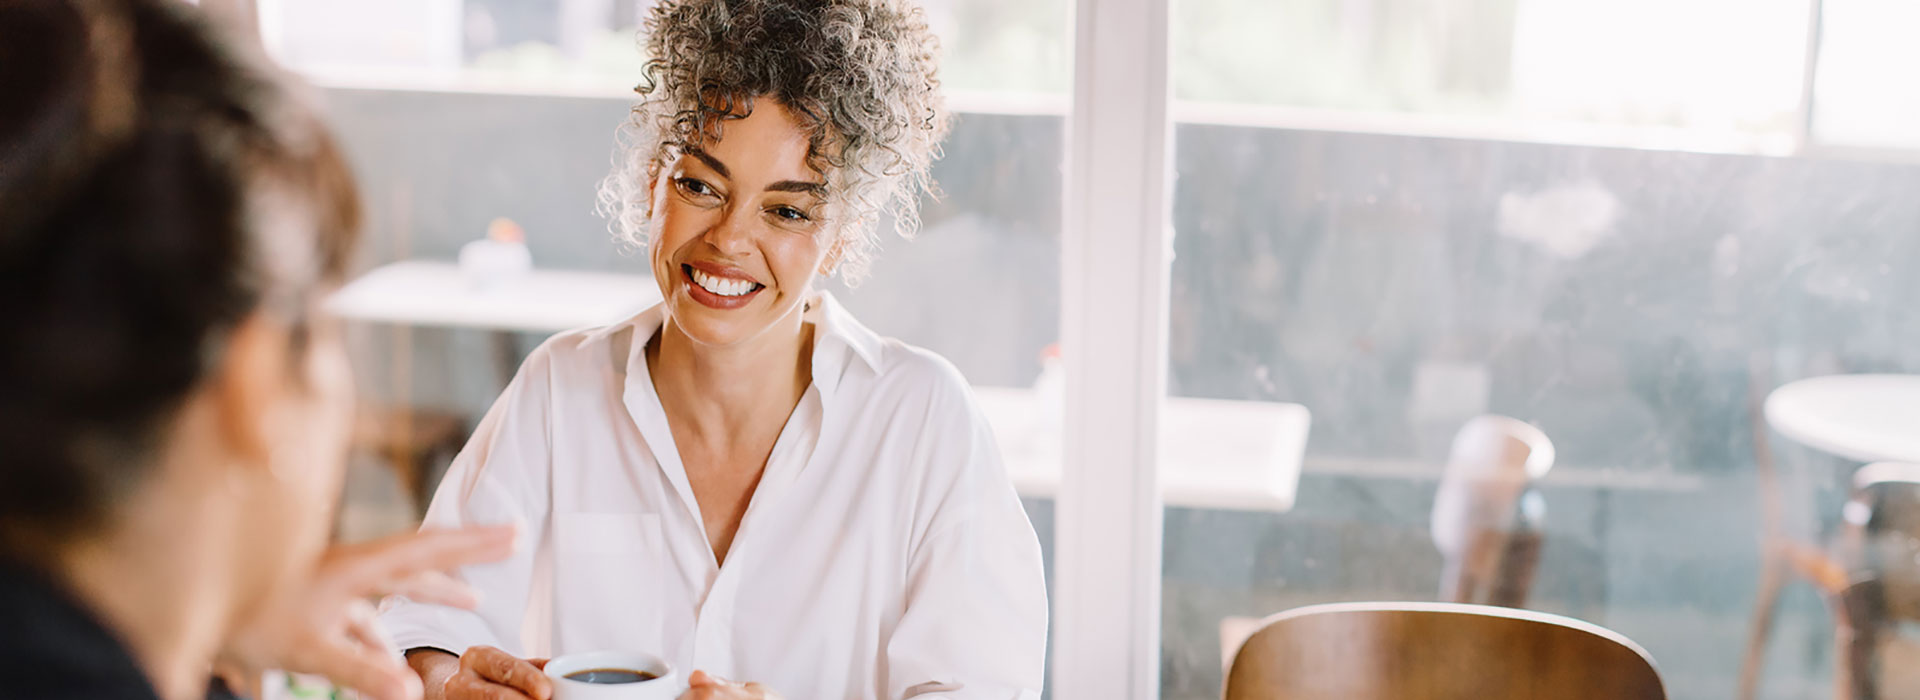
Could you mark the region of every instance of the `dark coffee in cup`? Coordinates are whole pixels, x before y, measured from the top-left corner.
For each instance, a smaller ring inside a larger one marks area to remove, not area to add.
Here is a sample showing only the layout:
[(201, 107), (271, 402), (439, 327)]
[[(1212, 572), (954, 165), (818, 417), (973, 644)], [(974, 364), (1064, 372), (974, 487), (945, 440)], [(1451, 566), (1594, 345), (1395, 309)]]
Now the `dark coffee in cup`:
[(687, 682), (669, 663), (654, 654), (635, 651), (601, 650), (565, 654), (548, 661), (542, 672), (553, 681), (553, 700), (677, 700), (687, 689)]
[(636, 683), (657, 678), (657, 674), (647, 671), (619, 668), (594, 668), (567, 673), (564, 677), (567, 679), (596, 684), (617, 684)]

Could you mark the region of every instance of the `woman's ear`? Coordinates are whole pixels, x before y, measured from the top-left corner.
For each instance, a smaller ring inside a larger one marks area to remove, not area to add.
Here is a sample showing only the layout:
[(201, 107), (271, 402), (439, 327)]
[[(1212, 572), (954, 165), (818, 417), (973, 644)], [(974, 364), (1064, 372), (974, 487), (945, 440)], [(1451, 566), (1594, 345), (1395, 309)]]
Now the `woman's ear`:
[(260, 313), (254, 313), (237, 325), (228, 336), (212, 385), (219, 436), (223, 448), (251, 463), (267, 466), (274, 439), (272, 424), (275, 403), (287, 389), (293, 375), (288, 364), (289, 339), (287, 329)]

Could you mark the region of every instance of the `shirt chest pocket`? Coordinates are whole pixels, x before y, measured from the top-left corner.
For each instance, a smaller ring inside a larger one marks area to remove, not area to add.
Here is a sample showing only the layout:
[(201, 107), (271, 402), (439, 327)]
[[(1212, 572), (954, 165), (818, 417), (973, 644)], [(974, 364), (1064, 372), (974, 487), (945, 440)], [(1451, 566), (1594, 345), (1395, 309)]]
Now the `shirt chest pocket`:
[(661, 625), (666, 576), (676, 568), (668, 561), (659, 515), (631, 513), (556, 513), (554, 523), (554, 654), (613, 649), (657, 652), (661, 647)]

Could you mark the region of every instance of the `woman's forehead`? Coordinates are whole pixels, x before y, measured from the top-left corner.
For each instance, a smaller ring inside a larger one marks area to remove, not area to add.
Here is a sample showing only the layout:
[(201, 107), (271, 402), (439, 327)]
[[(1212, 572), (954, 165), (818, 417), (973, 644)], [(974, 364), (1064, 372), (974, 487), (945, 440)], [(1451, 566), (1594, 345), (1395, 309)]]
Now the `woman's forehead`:
[(729, 180), (764, 183), (784, 181), (814, 182), (824, 185), (825, 179), (814, 167), (815, 160), (812, 156), (812, 134), (783, 104), (763, 99), (746, 115), (722, 119), (697, 141), (680, 147), (683, 164), (687, 161), (698, 162)]

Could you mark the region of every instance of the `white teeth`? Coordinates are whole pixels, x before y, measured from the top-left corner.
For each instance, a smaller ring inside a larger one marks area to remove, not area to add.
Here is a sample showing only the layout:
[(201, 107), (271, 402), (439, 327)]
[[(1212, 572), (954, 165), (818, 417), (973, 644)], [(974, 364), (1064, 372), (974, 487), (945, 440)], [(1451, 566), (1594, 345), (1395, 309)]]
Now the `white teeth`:
[(754, 290), (756, 284), (745, 280), (717, 277), (695, 269), (690, 272), (694, 281), (705, 290), (716, 295), (732, 297), (746, 294)]

